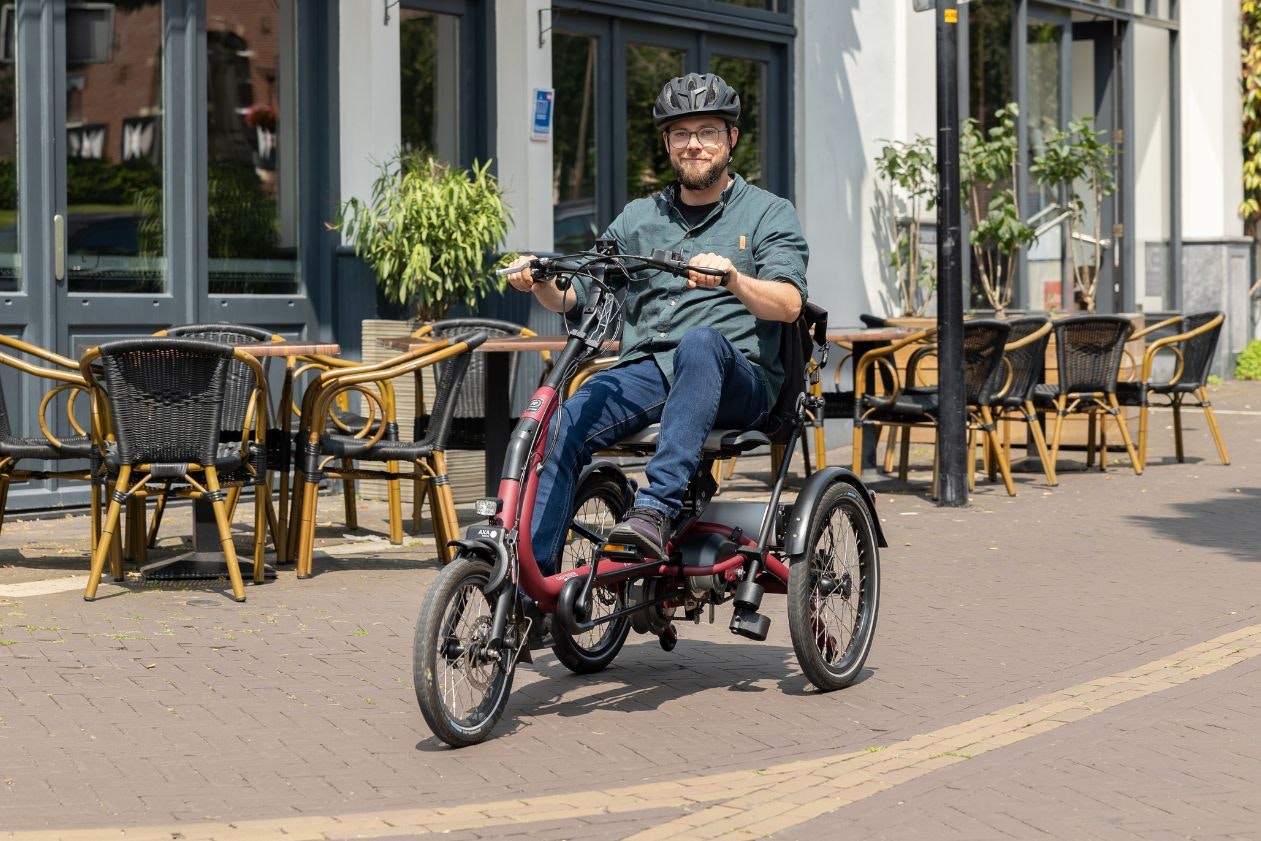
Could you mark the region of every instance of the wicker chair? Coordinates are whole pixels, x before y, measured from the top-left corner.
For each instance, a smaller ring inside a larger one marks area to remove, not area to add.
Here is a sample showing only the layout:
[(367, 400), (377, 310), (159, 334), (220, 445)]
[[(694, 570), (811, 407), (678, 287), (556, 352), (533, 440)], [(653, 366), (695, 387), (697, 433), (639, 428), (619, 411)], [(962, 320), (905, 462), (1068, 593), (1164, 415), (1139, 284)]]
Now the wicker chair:
[[(93, 435), (103, 454), (108, 478), (115, 486), (92, 562), (85, 600), (95, 599), (108, 548), (119, 522), (122, 505), (136, 495), (148, 492), (156, 482), (177, 481), (171, 492), (210, 502), (235, 600), (245, 601), (243, 583), (234, 548), (221, 476), (250, 477), (238, 481), (263, 482), (268, 411), (264, 374), (259, 361), (225, 344), (180, 338), (149, 337), (113, 342), (87, 352), (80, 364), (82, 375), (93, 392)], [(250, 368), (256, 383), (251, 406), (243, 419), (238, 442), (222, 442), (223, 420), (230, 373), (234, 360)], [(268, 494), (255, 493), (254, 582), (263, 581), (264, 506)], [(122, 558), (116, 555), (111, 569), (115, 580), (122, 579)]]
[[(1156, 339), (1147, 346), (1138, 381), (1121, 381), (1117, 383), (1117, 397), (1120, 405), (1139, 407), (1139, 431), (1138, 452), (1141, 465), (1146, 466), (1148, 435), (1148, 417), (1153, 398), (1160, 398), (1173, 412), (1176, 460), (1180, 463), (1184, 461), (1181, 408), (1186, 405), (1202, 408), (1222, 465), (1230, 465), (1229, 456), (1206, 391), (1207, 381), (1224, 321), (1224, 314), (1217, 310), (1168, 319), (1137, 333), (1134, 337), (1145, 336), (1173, 326), (1177, 333)], [(1156, 376), (1156, 361), (1162, 354), (1172, 356), (1174, 368), (1170, 377)]]
[(1049, 485), (1058, 485), (1055, 471), (1033, 401), (1033, 391), (1043, 376), (1046, 350), (1052, 330), (1050, 320), (1042, 316), (1029, 316), (1010, 320), (1010, 333), (1003, 354), (1003, 364), (996, 368), (993, 381), (987, 389), (992, 396), (990, 407), (995, 422), (1003, 427), (1003, 451), (1000, 457), (1005, 459), (1010, 467), (1010, 425), (1014, 420), (1026, 423), (1026, 431), (1036, 448), (1043, 466), (1043, 471)]
[[(55, 353), (8, 336), (0, 335), (0, 345), (48, 363), (47, 367), (0, 351), (0, 362), (22, 373), (51, 383), (40, 404), (38, 423), (41, 434), (37, 436), (22, 436), (15, 431), (3, 390), (0, 385), (0, 528), (3, 527), (9, 489), (12, 483), (48, 479), (92, 481), (95, 474), (90, 463), (94, 455), (91, 437), (74, 415), (74, 399), (78, 392), (86, 391), (87, 386), (78, 370), (78, 363)], [(48, 410), (62, 398), (66, 399), (66, 413), (72, 435), (57, 435), (49, 424)], [(93, 549), (99, 532), (100, 484), (94, 481), (91, 488), (93, 521), (92, 538)], [(55, 463), (88, 462), (83, 466), (48, 468), (45, 464), (28, 467), (23, 462)]]
[[(855, 462), (861, 457), (861, 437), (864, 428), (886, 426), (899, 428), (902, 432), (899, 471), (899, 480), (907, 479), (911, 429), (915, 427), (936, 428), (941, 408), (937, 385), (915, 385), (917, 366), (930, 354), (936, 353), (936, 345), (926, 345), (913, 353), (902, 381), (889, 394), (863, 394), (859, 399), (859, 411), (855, 426)], [(965, 322), (963, 340), (965, 400), (970, 437), (983, 434), (991, 452), (999, 452), (999, 440), (990, 408), (1003, 381), (994, 374), (1002, 365), (1002, 355), (1010, 330), (1009, 322), (989, 319), (980, 319)], [(911, 336), (865, 355), (856, 373), (861, 377), (874, 361), (890, 354), (911, 341)], [(1016, 493), (1005, 460), (998, 459), (1005, 488), (1010, 496)], [(913, 335), (922, 342), (934, 333), (931, 329)], [(935, 458), (933, 494), (936, 494), (937, 474)]]
[[(1037, 408), (1057, 413), (1049, 462), (1056, 463), (1060, 446), (1064, 419), (1071, 414), (1086, 414), (1088, 418), (1087, 449), (1087, 464), (1093, 463), (1098, 415), (1102, 414), (1112, 418), (1118, 428), (1136, 474), (1141, 474), (1143, 468), (1121, 414), (1117, 395), (1118, 377), (1131, 324), (1127, 318), (1114, 315), (1083, 314), (1059, 319), (1052, 324), (1056, 341), (1057, 383), (1037, 385), (1034, 390), (1034, 403)], [(1107, 447), (1105, 433), (1099, 451), (1100, 469), (1105, 471)]]
[[(292, 445), (281, 431), (281, 425), (267, 430), (268, 455), (266, 488), (269, 492), (278, 475), (280, 483), (276, 506), (267, 506), (269, 529), (274, 538), (278, 559), (284, 559), (284, 530), (278, 527), (278, 522), (285, 522), (288, 506), (289, 474), (292, 457)], [(222, 421), (221, 442), (239, 441), (245, 417), (251, 406), (257, 386), (251, 367), (234, 360), (229, 366)], [(285, 338), (261, 327), (223, 323), (174, 326), (153, 335), (160, 336), (189, 338), (232, 345), (283, 342)], [(145, 542), (148, 547), (155, 546), (168, 495), (162, 492), (157, 499)], [(230, 518), (236, 506), (241, 488), (241, 484), (234, 484), (228, 494), (228, 509)], [(264, 358), (260, 362), (265, 373), (270, 374), (272, 358)], [(222, 482), (235, 482), (237, 477), (220, 476)], [(286, 360), (289, 370), (293, 369), (294, 359)]]
[[(465, 379), (472, 355), (470, 351), (487, 339), (485, 334), (475, 334), (456, 342), (438, 340), (428, 347), (413, 350), (384, 363), (327, 371), (306, 391), (303, 401), (302, 451), (295, 488), (300, 477), (303, 492), (292, 545), (297, 547), (297, 576), (304, 579), (312, 574), (318, 482), (325, 476), (335, 479), (387, 479), (396, 487), (399, 479), (411, 479), (417, 506), (427, 493), (440, 557), (445, 562), (451, 557), (448, 542), (458, 537), (458, 523), (446, 470), (445, 452), (459, 393), (467, 389)], [(411, 442), (399, 440), (390, 380), (438, 363), (442, 365), (428, 426)], [(366, 400), (376, 405), (384, 422), (351, 435), (327, 433), (327, 426), (337, 395), (358, 389)], [(397, 495), (391, 495), (391, 530), (396, 527)], [(381, 468), (364, 468), (363, 462), (381, 463)], [(400, 471), (399, 462), (411, 463), (409, 471)], [(336, 461), (341, 467), (328, 467)]]

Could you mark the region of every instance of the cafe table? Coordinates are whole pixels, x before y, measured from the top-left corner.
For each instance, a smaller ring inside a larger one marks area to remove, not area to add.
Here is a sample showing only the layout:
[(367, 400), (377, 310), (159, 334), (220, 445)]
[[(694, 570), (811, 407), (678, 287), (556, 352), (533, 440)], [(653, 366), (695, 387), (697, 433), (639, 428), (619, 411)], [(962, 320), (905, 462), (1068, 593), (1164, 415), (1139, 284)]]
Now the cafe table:
[[(915, 331), (894, 327), (828, 327), (826, 336), (829, 343), (849, 345), (852, 350), (852, 366), (856, 372), (858, 362), (865, 353), (907, 336)], [(867, 479), (878, 478), (877, 463), (878, 435), (864, 435), (862, 446), (862, 478)], [(870, 370), (863, 384), (854, 383), (854, 387), (856, 394), (860, 387), (865, 394), (874, 393), (874, 378)]]
[[(226, 564), (222, 551), (212, 505), (208, 500), (193, 499), (193, 530), (191, 551), (142, 566), (140, 570), (142, 578), (156, 580), (211, 579), (226, 575)], [(338, 355), (341, 347), (336, 343), (322, 342), (283, 341), (236, 344), (232, 346), (259, 358), (289, 357), (309, 355)], [(252, 558), (238, 558), (243, 578), (249, 580), (254, 575)], [(291, 389), (288, 370), (282, 394), (287, 395)], [(269, 565), (265, 567), (265, 577), (275, 577), (275, 570)], [(278, 531), (284, 528), (283, 515), (278, 515)]]

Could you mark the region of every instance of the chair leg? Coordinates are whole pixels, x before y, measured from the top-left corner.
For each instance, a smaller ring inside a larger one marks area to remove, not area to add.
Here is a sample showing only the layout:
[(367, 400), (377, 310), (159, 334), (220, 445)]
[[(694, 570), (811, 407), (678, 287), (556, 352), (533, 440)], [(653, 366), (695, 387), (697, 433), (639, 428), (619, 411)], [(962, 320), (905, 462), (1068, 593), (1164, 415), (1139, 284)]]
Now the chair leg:
[(1135, 447), (1123, 417), (1115, 394), (1107, 394), (1107, 401), (1111, 408), (1111, 413), (1118, 427), (1132, 465), (1136, 475), (1141, 475), (1143, 471), (1143, 465), (1137, 454)]
[[(134, 504), (127, 518), (130, 524), (134, 516), (134, 531), (132, 535), (133, 545), (133, 555), (138, 565), (143, 565), (147, 562), (148, 538), (146, 528), (147, 500), (142, 496), (133, 497)], [(121, 569), (118, 578), (121, 578)]]
[(1086, 464), (1088, 468), (1094, 465), (1095, 457), (1096, 440), (1098, 434), (1096, 424), (1096, 414), (1092, 411), (1087, 411), (1087, 455)]
[(291, 486), (289, 508), (285, 524), (286, 534), (284, 543), (285, 551), (283, 563), (297, 562), (301, 551), (302, 517), (305, 504), (306, 484), (305, 475), (301, 471), (295, 470), (293, 482)]
[(809, 438), (803, 433), (800, 438), (803, 461), (803, 475), (808, 478), (812, 472), (812, 467), (809, 446)]
[(243, 489), (239, 486), (232, 486), (225, 492), (226, 502), (226, 515), (230, 523), (234, 520), (237, 506)]
[(164, 482), (162, 490), (157, 497), (153, 516), (145, 542), (148, 547), (156, 547), (156, 541), (168, 499), (168, 495), (172, 484), (170, 480)]
[(7, 472), (0, 473), (0, 532), (2, 532), (5, 512), (7, 505), (7, 498), (11, 480), (11, 475)]
[(234, 599), (238, 602), (244, 602), (246, 598), (244, 590), (244, 586), (230, 530), (230, 522), (228, 518), (228, 509), (220, 486), (216, 468), (206, 467), (205, 472), (206, 486), (209, 492), (212, 508), (214, 512), (221, 548), (226, 561)]
[(904, 482), (908, 480), (909, 471), (908, 469), (911, 438), (911, 431), (910, 427), (890, 427), (890, 443), (892, 443), (894, 431), (895, 429), (900, 433), (900, 447), (899, 470), (898, 475), (899, 481)]
[(724, 467), (722, 479), (725, 481), (731, 479), (734, 475), (738, 459), (735, 457), (723, 460)]
[[(283, 558), (282, 550), (283, 548), (285, 528), (282, 527), (283, 520), (276, 508), (271, 496), (271, 474), (269, 470), (263, 484), (255, 486), (256, 499), (261, 495), (265, 501), (264, 511), (266, 516), (267, 532), (271, 534), (277, 560)], [(265, 546), (266, 533), (264, 533), (262, 539)]]
[[(346, 524), (348, 528), (354, 530), (358, 530), (357, 512), (353, 479), (343, 479), (343, 492)], [(343, 459), (341, 463), (344, 470), (349, 471), (353, 470), (353, 463), (351, 459)]]
[(102, 503), (101, 484), (94, 480), (90, 486), (90, 545), (91, 551), (95, 552), (97, 545), (100, 541), (100, 537), (102, 529)]
[(297, 548), (297, 578), (304, 579), (311, 576), (312, 562), (318, 492), (318, 482), (304, 481), (302, 500), (296, 541), (291, 533), (292, 546)]
[(1055, 471), (1055, 464), (1049, 453), (1042, 429), (1032, 402), (1025, 402), (1025, 419), (1028, 429), (1028, 434), (1032, 437), (1040, 459), (1044, 467), (1044, 474), (1050, 486), (1055, 487), (1058, 483)]
[[(1220, 461), (1224, 465), (1230, 465), (1228, 453), (1206, 391), (1202, 386), (1197, 393), (1201, 407), (1204, 411), (1206, 420), (1218, 451)], [(0, 508), (0, 514), (2, 514), (2, 508)]]
[(1184, 450), (1182, 429), (1181, 406), (1181, 400), (1176, 397), (1171, 406), (1173, 414), (1173, 420), (1175, 443), (1175, 452), (1178, 463), (1184, 463)]
[(270, 486), (260, 485), (255, 485), (254, 515), (253, 578), (255, 585), (264, 583), (265, 563), (264, 557), (267, 531), (269, 522), (273, 536), (277, 535), (275, 512), (271, 509)]
[(412, 480), (412, 529), (413, 533), (419, 535), (422, 530), (422, 511), (423, 497), (427, 492), (424, 479), (417, 473)]
[(772, 444), (771, 449), (771, 471), (772, 475), (778, 475), (780, 465), (785, 457), (784, 445), (780, 444)]
[(909, 440), (909, 429), (902, 429), (895, 426), (877, 427), (876, 446), (878, 450), (879, 436), (881, 431), (886, 429), (886, 444), (883, 468), (884, 473), (891, 474), (894, 468), (895, 456), (900, 435), (903, 440)]
[(1140, 460), (1144, 467), (1146, 463), (1149, 429), (1149, 407), (1144, 400), (1144, 403), (1138, 407), (1139, 415), (1139, 438), (1137, 444), (1137, 449)]
[(452, 548), (447, 545), (449, 541), (457, 539), (458, 531), (458, 519), (455, 509), (453, 496), (448, 477), (444, 454), (440, 451), (435, 451), (430, 457), (434, 475), (431, 481), (432, 502), (431, 509), (439, 558), (444, 565), (452, 559)]
[[(1106, 471), (1107, 467), (1108, 442), (1107, 439), (1107, 425), (1105, 420), (1098, 424), (1098, 430), (1100, 470), (1102, 472)], [(1124, 424), (1124, 419), (1118, 416), (1119, 421)]]
[(387, 481), (387, 497), (389, 542), (394, 545), (400, 545), (403, 541), (403, 532), (401, 498), (401, 481), (398, 477), (398, 463), (393, 461), (386, 463), (386, 470), (394, 476)]
[(1051, 464), (1057, 463), (1059, 449), (1061, 440), (1063, 421), (1065, 414), (1066, 400), (1062, 397), (1056, 397), (1056, 404), (1057, 408), (1056, 415), (1056, 423), (1053, 435), (1050, 456)]
[(827, 466), (827, 462), (825, 432), (825, 427), (821, 423), (814, 427), (815, 465), (816, 470), (824, 470)]
[(990, 408), (986, 406), (980, 407), (984, 424), (983, 429), (990, 442), (993, 460), (998, 462), (998, 468), (1009, 496), (1015, 496), (1016, 492), (1007, 460), (1004, 458)]
[(277, 528), (274, 534), (278, 562), (282, 563), (288, 560), (288, 544), (289, 530), (288, 526), (289, 510), (289, 471), (279, 471), (279, 481), (277, 495)]
[[(110, 501), (96, 546), (91, 559), (89, 578), (84, 594), (85, 601), (93, 601), (96, 597), (106, 558), (111, 552), (115, 542), (115, 533), (121, 517), (122, 503), (111, 495)], [(117, 484), (126, 487), (131, 475), (131, 467), (125, 464), (120, 470)]]
[(862, 456), (863, 430), (861, 421), (855, 421), (853, 425), (852, 438), (852, 446), (851, 469), (854, 474), (861, 476), (862, 470)]

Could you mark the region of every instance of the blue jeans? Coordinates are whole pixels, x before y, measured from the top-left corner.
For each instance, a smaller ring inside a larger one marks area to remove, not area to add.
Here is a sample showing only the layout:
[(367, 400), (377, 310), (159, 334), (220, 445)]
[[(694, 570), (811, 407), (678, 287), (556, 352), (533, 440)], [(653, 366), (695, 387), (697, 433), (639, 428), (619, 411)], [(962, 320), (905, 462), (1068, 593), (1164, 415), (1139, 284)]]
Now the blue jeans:
[(659, 421), (662, 427), (656, 452), (646, 466), (647, 485), (638, 491), (634, 505), (652, 507), (674, 517), (680, 510), (689, 481), (699, 466), (704, 439), (712, 429), (721, 427), (755, 429), (764, 424), (770, 407), (766, 390), (753, 365), (717, 330), (707, 327), (690, 330), (674, 351), (675, 383), (671, 386), (653, 359), (640, 359), (594, 375), (563, 405), (555, 442), (540, 474), (532, 526), (532, 546), (542, 572), (553, 573), (570, 524), (578, 477), (596, 452)]

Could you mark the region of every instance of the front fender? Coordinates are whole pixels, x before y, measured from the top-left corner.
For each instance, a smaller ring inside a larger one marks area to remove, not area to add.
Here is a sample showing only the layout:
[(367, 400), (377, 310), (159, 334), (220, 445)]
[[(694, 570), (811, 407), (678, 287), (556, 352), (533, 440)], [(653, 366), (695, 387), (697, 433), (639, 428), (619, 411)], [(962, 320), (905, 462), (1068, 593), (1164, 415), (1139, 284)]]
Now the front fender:
[(818, 502), (829, 487), (838, 482), (844, 482), (854, 487), (867, 507), (872, 519), (878, 546), (883, 549), (888, 545), (880, 523), (872, 496), (859, 477), (847, 468), (833, 466), (814, 472), (806, 481), (793, 507), (785, 537), (785, 551), (790, 558), (805, 552), (810, 518)]
[[(493, 569), (483, 590), (488, 596), (496, 593), (508, 577), (510, 570), (510, 563), (507, 550), (502, 541), (493, 537), (477, 537), (466, 534), (466, 539), (451, 541), (447, 544), (456, 549), (456, 554), (474, 555), (490, 563)], [(479, 527), (473, 526), (469, 531), (473, 531)]]

